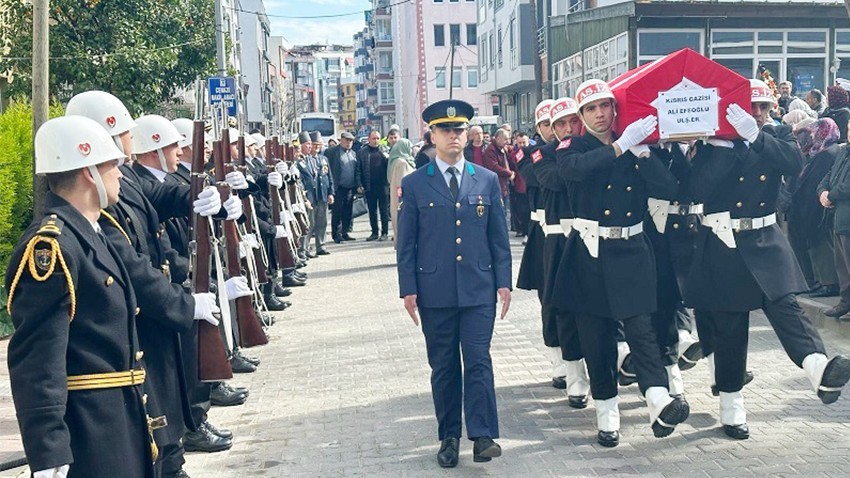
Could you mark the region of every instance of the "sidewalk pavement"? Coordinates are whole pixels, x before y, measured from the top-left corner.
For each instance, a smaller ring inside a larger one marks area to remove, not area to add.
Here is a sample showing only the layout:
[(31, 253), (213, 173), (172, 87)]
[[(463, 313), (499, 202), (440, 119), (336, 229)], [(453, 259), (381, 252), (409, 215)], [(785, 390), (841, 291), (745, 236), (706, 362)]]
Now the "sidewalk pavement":
[[(360, 219), (354, 235), (361, 240), (328, 247), (332, 254), (309, 262), (309, 286), (293, 290), (293, 307), (277, 316), (277, 324), (270, 328), (270, 345), (245, 351), (263, 360), (257, 373), (237, 376), (232, 383), (250, 388), (251, 396), (244, 406), (212, 409), (210, 417), (215, 425), (232, 429), (236, 436), (233, 448), (225, 453), (188, 455), (186, 471), (195, 478), (367, 476), (371, 477), (604, 476), (700, 477), (745, 476), (848, 476), (850, 465), (850, 400), (845, 396), (831, 406), (821, 405), (802, 372), (786, 357), (762, 313), (753, 314), (748, 368), (754, 372), (756, 380), (745, 389), (752, 438), (746, 441), (731, 441), (719, 428), (717, 398), (710, 395), (707, 367), (703, 364), (683, 373), (692, 416), (671, 437), (659, 440), (652, 437), (646, 409), (633, 386), (621, 389), (622, 445), (611, 450), (597, 446), (593, 403), (585, 411), (568, 408), (566, 394), (549, 386), (549, 366), (540, 331), (539, 305), (534, 292), (515, 291), (508, 319), (496, 323), (492, 349), (504, 456), (487, 464), (472, 464), (470, 442), (462, 440), (460, 468), (444, 471), (436, 465), (436, 427), (430, 393), (428, 368), (421, 329), (413, 326), (398, 296), (392, 243), (365, 243), (365, 223)], [(3, 358), (0, 391), (0, 461), (20, 450)], [(814, 315), (830, 353), (850, 353), (850, 326), (819, 315)], [(516, 274), (522, 250), (520, 239), (512, 238)], [(804, 299), (800, 301), (811, 313), (829, 306)], [(5, 342), (0, 342), (0, 354), (5, 353)]]

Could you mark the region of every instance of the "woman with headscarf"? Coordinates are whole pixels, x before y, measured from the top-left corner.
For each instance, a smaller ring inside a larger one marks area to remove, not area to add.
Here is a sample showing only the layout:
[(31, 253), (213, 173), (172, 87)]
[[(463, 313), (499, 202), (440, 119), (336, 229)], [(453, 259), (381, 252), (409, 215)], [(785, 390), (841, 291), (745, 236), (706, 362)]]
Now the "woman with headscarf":
[(403, 177), (415, 171), (415, 161), (412, 155), (412, 144), (407, 138), (401, 138), (395, 144), (390, 151), (387, 169), (388, 179), (390, 186), (390, 210), (393, 233), (394, 247), (398, 246), (394, 239), (398, 237), (398, 227), (397, 223), (399, 202), (401, 195), (401, 184)]
[(848, 120), (850, 121), (850, 98), (847, 90), (840, 86), (831, 86), (827, 88), (828, 106), (820, 118), (830, 118), (837, 124), (840, 134), (839, 139), (839, 143), (847, 143)]
[(840, 150), (838, 145), (839, 133), (838, 128), (832, 119), (822, 117), (806, 128), (798, 130), (796, 136), (805, 158), (805, 164), (799, 175), (795, 179), (795, 185), (788, 214), (788, 225), (789, 241), (794, 251), (809, 286), (811, 297), (829, 297), (838, 295), (838, 277), (836, 273), (833, 249), (833, 217), (831, 209), (824, 209), (820, 203), (817, 193), (818, 185), (832, 167)]
[(811, 118), (817, 118), (818, 114), (803, 100), (798, 98), (790, 102), (788, 106), (788, 113), (795, 111), (801, 111)]
[(791, 126), (795, 133), (797, 132), (798, 128), (798, 124), (800, 124), (805, 120), (810, 117), (802, 110), (794, 110), (782, 116), (782, 123)]

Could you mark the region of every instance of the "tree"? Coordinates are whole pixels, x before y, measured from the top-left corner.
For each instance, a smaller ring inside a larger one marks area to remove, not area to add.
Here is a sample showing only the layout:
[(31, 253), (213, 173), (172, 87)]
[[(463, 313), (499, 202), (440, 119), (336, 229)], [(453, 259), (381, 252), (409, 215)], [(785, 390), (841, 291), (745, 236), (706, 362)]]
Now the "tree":
[[(51, 55), (50, 74), (51, 93), (62, 102), (80, 92), (97, 88), (120, 97), (134, 115), (153, 110), (172, 100), (178, 89), (190, 85), (196, 78), (210, 75), (215, 70), (214, 18), (213, 3), (205, 0), (52, 0), (51, 8), (50, 51)], [(32, 6), (28, 0), (8, 0), (6, 22), (0, 22), (0, 38), (6, 38), (10, 48), (6, 56), (0, 58), (0, 71), (11, 69), (15, 78), (8, 89), (9, 94), (29, 95), (31, 82)]]

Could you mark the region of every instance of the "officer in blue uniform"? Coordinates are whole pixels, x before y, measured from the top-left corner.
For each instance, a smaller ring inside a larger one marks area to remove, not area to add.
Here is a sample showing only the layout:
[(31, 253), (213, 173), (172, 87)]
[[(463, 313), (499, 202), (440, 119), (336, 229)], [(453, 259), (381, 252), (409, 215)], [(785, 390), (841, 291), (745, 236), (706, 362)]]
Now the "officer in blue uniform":
[(417, 308), (421, 314), (429, 363), (432, 369), (431, 384), (441, 443), (437, 457), (440, 467), (457, 466), (462, 413), (463, 408), (469, 440), (474, 441), (473, 456), (475, 462), (485, 462), (501, 455), (501, 447), (493, 441), (499, 434), (490, 347), (496, 312), (497, 294), (502, 302), (501, 318), (507, 313), (511, 295), (511, 255), (504, 209), (497, 177), (494, 173), (464, 160), (462, 152), (467, 140), (468, 122), (475, 112), (470, 104), (456, 100), (442, 100), (423, 110), (422, 119), (430, 125), (431, 136), (436, 148), (436, 159), (403, 179), (399, 218), (397, 260), (401, 296), (415, 324), (419, 323)]

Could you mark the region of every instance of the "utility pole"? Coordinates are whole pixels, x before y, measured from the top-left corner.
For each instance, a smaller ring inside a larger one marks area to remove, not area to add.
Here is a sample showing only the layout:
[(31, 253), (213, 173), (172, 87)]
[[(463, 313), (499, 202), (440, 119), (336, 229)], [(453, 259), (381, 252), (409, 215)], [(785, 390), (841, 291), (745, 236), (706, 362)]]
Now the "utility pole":
[[(33, 0), (33, 24), (32, 79), (33, 139), (39, 127), (48, 119), (49, 69), (49, 0)], [(44, 199), (48, 190), (46, 179), (42, 176), (33, 175), (33, 211), (34, 217), (39, 217), (43, 214)], [(32, 159), (33, 169), (35, 173), (35, 154)]]
[(449, 80), (449, 99), (453, 99), (453, 77), (455, 49), (455, 42), (451, 41), (450, 61)]
[(217, 63), (218, 76), (222, 77), (226, 76), (225, 41), (223, 26), (223, 11), (222, 0), (214, 0), (215, 20), (215, 27), (216, 33), (215, 37), (216, 41)]

